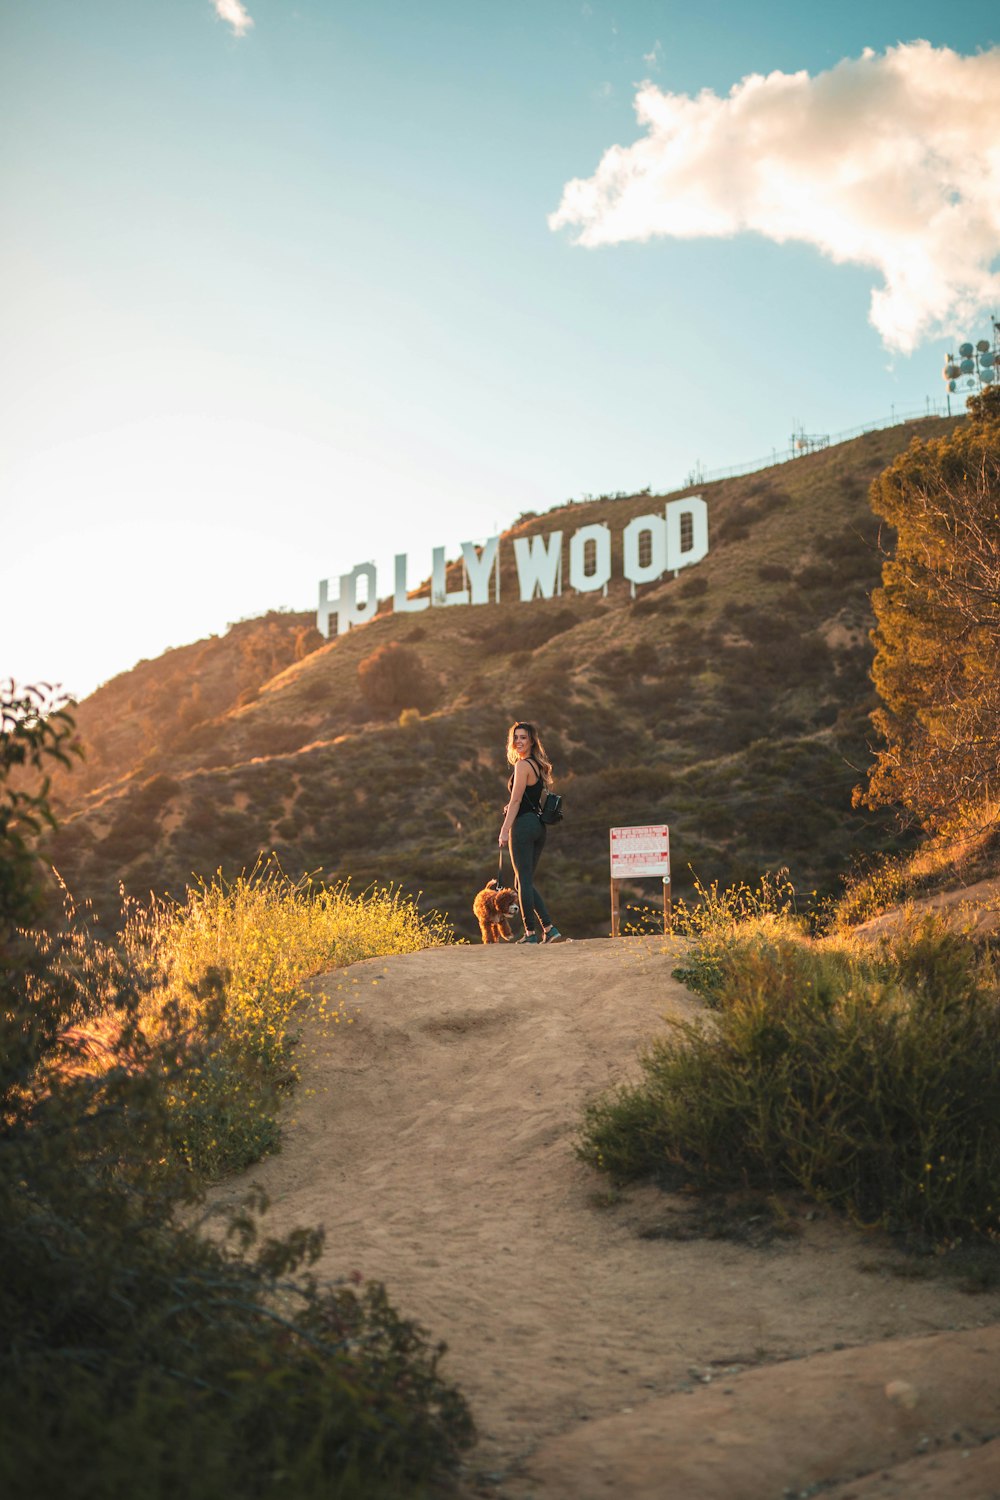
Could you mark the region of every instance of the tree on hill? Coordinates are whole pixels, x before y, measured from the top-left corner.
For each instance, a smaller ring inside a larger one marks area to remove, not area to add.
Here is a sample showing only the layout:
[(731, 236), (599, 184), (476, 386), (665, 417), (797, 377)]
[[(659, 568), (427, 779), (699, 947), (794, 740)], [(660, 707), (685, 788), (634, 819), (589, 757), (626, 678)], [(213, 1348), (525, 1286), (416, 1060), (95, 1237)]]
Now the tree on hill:
[(948, 437), (928, 442), (914, 441), (872, 485), (872, 506), (897, 532), (895, 551), (884, 562), (882, 586), (872, 596), (875, 615), (873, 680), (882, 702), (872, 721), (884, 741), (865, 787), (855, 788), (855, 802), (873, 807), (899, 802), (929, 830), (954, 832), (976, 819), (996, 820), (1000, 798), (1000, 388), (992, 387), (968, 401), (969, 421)]
[(422, 709), (429, 704), (430, 684), (418, 655), (412, 649), (394, 642), (388, 642), (378, 647), (360, 662), (358, 668), (358, 680), (362, 693), (372, 707), (379, 713), (390, 713), (410, 707)]

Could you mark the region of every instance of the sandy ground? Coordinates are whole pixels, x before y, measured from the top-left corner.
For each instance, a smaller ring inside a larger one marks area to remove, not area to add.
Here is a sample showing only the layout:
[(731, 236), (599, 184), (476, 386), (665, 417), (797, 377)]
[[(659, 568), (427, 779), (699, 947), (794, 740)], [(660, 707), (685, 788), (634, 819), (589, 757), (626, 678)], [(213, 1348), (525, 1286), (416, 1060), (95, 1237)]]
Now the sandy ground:
[(642, 1187), (616, 1201), (605, 1180), (574, 1157), (574, 1135), (584, 1101), (613, 1081), (636, 1074), (636, 1049), (670, 1017), (691, 1016), (698, 1005), (669, 975), (678, 951), (663, 939), (634, 938), (538, 947), (458, 947), (366, 962), (317, 982), (317, 992), (345, 1003), (352, 1024), (310, 1024), (300, 1054), (303, 1077), (279, 1154), (219, 1190), (224, 1202), (260, 1181), (272, 1199), (271, 1228), (323, 1224), (327, 1234), (321, 1274), (359, 1273), (386, 1283), (395, 1306), (449, 1344), (444, 1369), (470, 1399), (481, 1437), (461, 1481), (462, 1494), (514, 1500), (583, 1500), (614, 1495), (682, 1500), (766, 1500), (824, 1492), (849, 1500), (894, 1500), (900, 1496), (1000, 1500), (1000, 1405), (1000, 1294), (966, 1295), (947, 1282), (894, 1275), (909, 1265), (889, 1242), (798, 1205), (795, 1238), (758, 1248), (725, 1241), (663, 1237), (687, 1212), (684, 1201)]

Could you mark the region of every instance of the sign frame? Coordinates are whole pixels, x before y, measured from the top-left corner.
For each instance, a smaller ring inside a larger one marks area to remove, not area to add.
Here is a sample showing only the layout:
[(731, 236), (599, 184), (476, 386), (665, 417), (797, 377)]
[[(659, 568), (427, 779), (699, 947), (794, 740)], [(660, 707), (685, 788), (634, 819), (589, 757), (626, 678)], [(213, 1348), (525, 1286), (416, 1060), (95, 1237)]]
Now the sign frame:
[(658, 877), (662, 880), (663, 900), (663, 934), (672, 931), (672, 892), (670, 866), (669, 826), (664, 824), (612, 828), (609, 830), (611, 903), (611, 937), (620, 937), (620, 884), (623, 879)]

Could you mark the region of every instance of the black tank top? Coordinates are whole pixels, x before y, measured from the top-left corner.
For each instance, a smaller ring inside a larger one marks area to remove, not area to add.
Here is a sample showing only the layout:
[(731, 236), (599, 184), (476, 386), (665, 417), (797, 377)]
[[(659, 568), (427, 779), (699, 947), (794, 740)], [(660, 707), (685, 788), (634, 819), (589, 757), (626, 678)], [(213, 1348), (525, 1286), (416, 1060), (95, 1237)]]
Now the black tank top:
[[(538, 778), (533, 785), (526, 785), (517, 814), (518, 818), (528, 813), (538, 816), (540, 812), (541, 795), (543, 790), (543, 783), (539, 768), (533, 758), (529, 757), (529, 761)], [(513, 787), (514, 775), (512, 771), (508, 784), (508, 791), (512, 791)]]

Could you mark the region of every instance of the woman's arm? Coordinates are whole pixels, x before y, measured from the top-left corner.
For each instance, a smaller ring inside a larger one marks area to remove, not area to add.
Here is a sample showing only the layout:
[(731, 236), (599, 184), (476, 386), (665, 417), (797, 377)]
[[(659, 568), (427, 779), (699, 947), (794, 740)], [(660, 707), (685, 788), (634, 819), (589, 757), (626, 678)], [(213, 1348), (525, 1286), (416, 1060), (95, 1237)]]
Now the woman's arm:
[(526, 761), (519, 759), (514, 768), (513, 783), (504, 821), (499, 834), (499, 845), (502, 846), (508, 843), (510, 830), (517, 815), (525, 788), (527, 784), (528, 770)]

